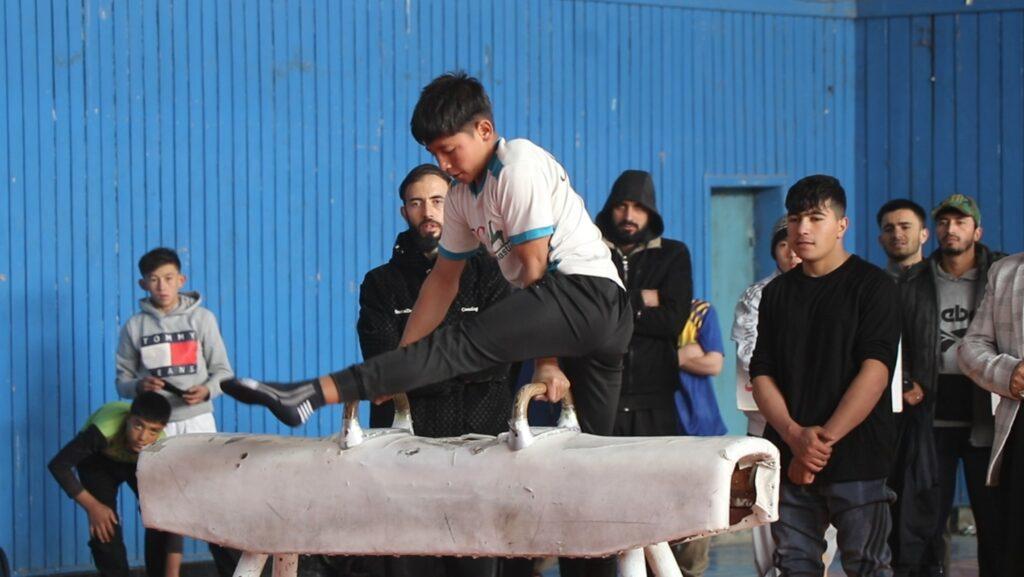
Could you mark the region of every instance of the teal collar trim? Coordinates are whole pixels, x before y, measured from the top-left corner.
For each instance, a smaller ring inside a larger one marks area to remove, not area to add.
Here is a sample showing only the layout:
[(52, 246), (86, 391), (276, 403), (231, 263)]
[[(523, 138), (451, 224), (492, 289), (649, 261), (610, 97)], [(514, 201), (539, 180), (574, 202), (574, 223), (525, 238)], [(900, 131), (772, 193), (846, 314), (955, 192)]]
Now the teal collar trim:
[(498, 147), (502, 141), (500, 138), (497, 144), (496, 144), (486, 167), (486, 170), (478, 184), (476, 180), (470, 183), (470, 189), (474, 197), (479, 195), (485, 185), (488, 175), (497, 178), (503, 168), (503, 164), (497, 155)]

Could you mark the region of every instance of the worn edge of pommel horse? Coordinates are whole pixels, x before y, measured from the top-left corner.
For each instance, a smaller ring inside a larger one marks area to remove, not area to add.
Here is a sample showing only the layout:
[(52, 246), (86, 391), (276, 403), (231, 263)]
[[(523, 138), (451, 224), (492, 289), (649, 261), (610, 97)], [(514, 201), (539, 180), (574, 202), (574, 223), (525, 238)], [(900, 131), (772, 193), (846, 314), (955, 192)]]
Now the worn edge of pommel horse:
[[(730, 480), (729, 509), (729, 531), (741, 529), (772, 521), (777, 518), (778, 480), (778, 454), (775, 450), (766, 461), (742, 463), (737, 461)], [(521, 451), (543, 437), (580, 431), (571, 393), (562, 400), (562, 411), (556, 428), (530, 428), (527, 419), (527, 408), (532, 398), (546, 392), (546, 384), (532, 383), (523, 387), (517, 394), (510, 423), (510, 430), (505, 440), (512, 451)], [(345, 404), (342, 429), (336, 438), (342, 452), (354, 448), (373, 438), (398, 433), (413, 435), (413, 426), (408, 398), (403, 393), (394, 397), (395, 415), (392, 428), (363, 430), (358, 423), (358, 401)], [(649, 565), (657, 577), (682, 576), (668, 543), (664, 541), (640, 547), (627, 549), (617, 555), (619, 573), (624, 577), (640, 577), (646, 575), (645, 565)], [(298, 553), (263, 553), (244, 551), (233, 577), (259, 577), (270, 555), (274, 554), (273, 577), (296, 577), (298, 562)], [(145, 522), (147, 508), (146, 473), (140, 475), (140, 492)], [(770, 502), (765, 512), (763, 504), (756, 507), (759, 487), (762, 493), (768, 491)], [(757, 469), (772, 473), (770, 480), (754, 478)], [(144, 451), (140, 464), (144, 472), (149, 453)], [(686, 541), (714, 533), (689, 536), (679, 541)]]

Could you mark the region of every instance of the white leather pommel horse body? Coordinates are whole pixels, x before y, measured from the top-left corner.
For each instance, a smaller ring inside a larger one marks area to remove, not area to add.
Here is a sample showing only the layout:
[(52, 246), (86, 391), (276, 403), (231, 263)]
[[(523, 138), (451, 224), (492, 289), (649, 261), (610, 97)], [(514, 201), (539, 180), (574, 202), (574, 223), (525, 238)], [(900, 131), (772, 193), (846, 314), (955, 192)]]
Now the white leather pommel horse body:
[(194, 434), (161, 440), (141, 453), (137, 470), (144, 525), (246, 551), (236, 571), (236, 577), (257, 576), (269, 554), (276, 555), (275, 577), (294, 576), (296, 554), (536, 557), (551, 556), (584, 557), (619, 555), (620, 572), (625, 576), (644, 575), (644, 553), (658, 576), (680, 574), (666, 543), (751, 527), (776, 520), (780, 477), (778, 450), (766, 440), (747, 437), (600, 437), (579, 432), (570, 399), (564, 406), (559, 428), (528, 428), (525, 415), (529, 398), (544, 391), (544, 385), (528, 385), (518, 397), (509, 434), (435, 439), (414, 436), (405, 397), (396, 398), (396, 428), (360, 430), (354, 403), (346, 408), (342, 434), (326, 438), (225, 434)]

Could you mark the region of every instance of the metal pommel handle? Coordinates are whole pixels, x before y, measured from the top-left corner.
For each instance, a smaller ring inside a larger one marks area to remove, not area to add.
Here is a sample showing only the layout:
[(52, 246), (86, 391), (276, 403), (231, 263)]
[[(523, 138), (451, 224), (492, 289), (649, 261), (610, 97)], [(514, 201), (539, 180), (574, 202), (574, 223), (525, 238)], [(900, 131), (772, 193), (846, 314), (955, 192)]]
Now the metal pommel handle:
[[(514, 403), (513, 414), (510, 424), (509, 442), (513, 450), (520, 450), (532, 444), (534, 437), (530, 429), (527, 417), (528, 404), (534, 397), (546, 393), (547, 385), (540, 383), (529, 383), (521, 388), (518, 392)], [(561, 402), (563, 407), (556, 427), (579, 431), (580, 430), (571, 391), (567, 391)]]
[(405, 393), (400, 393), (393, 396), (394, 410), (394, 416), (391, 428), (407, 430), (409, 434), (414, 434), (410, 403), (408, 397)]
[[(358, 412), (359, 400), (345, 403), (340, 443), (342, 448), (347, 449), (361, 444), (365, 438), (358, 419)], [(410, 405), (407, 395), (403, 393), (394, 395), (395, 415), (391, 428), (404, 429), (413, 435), (413, 429)]]

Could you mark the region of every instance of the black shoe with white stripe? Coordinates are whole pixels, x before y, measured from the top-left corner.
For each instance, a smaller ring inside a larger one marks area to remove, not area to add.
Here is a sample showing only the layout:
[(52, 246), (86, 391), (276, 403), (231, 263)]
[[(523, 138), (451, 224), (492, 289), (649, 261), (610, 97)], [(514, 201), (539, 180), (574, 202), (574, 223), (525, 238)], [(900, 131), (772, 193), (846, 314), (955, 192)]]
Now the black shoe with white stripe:
[(250, 378), (233, 379), (222, 381), (221, 386), (222, 391), (244, 404), (257, 404), (267, 407), (280, 421), (289, 426), (296, 427), (305, 423), (324, 402), (318, 379), (293, 383), (263, 383)]

